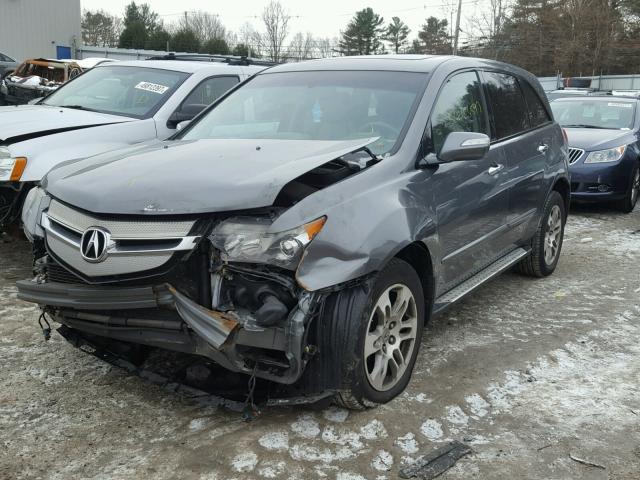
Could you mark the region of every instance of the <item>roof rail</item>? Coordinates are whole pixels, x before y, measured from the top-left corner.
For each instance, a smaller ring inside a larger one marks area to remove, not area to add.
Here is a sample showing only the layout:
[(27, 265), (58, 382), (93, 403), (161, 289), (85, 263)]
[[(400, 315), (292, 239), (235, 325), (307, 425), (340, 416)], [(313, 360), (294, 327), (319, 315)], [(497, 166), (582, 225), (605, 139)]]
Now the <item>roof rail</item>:
[(167, 60), (190, 61), (215, 62), (224, 63), (231, 65), (240, 65), (247, 66), (251, 65), (266, 66), (273, 66), (277, 64), (276, 62), (267, 61), (245, 56), (226, 55), (204, 54), (177, 54), (173, 52), (169, 52), (168, 54), (148, 57), (147, 60)]

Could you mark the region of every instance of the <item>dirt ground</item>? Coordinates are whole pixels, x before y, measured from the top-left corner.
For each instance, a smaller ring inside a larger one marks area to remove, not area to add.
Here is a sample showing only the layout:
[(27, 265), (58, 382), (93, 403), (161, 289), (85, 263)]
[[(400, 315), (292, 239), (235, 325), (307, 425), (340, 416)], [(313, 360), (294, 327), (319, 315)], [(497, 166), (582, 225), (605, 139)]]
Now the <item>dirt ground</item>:
[[(182, 397), (109, 365), (67, 344), (57, 333), (44, 343), (34, 307), (16, 300), (15, 280), (29, 277), (30, 250), (24, 241), (0, 245), (0, 479), (104, 479), (171, 478), (209, 480), (238, 479), (397, 479), (400, 467), (451, 439), (464, 441), (474, 449), (440, 479), (640, 479), (640, 211), (626, 216), (603, 209), (574, 209), (568, 224), (562, 258), (554, 276), (538, 281), (508, 273), (484, 286), (427, 326), (411, 386), (401, 397), (382, 407), (362, 413), (334, 408), (290, 407), (265, 409), (255, 422), (244, 423), (238, 413)], [(600, 465), (590, 467), (570, 457)]]

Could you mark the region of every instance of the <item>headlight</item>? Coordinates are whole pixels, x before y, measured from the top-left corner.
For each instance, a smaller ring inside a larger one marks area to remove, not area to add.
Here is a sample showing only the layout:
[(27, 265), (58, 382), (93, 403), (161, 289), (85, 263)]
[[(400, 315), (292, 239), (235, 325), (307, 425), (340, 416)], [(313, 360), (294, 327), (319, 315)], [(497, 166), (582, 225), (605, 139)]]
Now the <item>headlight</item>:
[(275, 233), (266, 233), (272, 223), (269, 218), (247, 217), (237, 217), (225, 221), (218, 225), (209, 237), (213, 246), (221, 251), (222, 259), (226, 261), (269, 264), (291, 269), (297, 268), (305, 248), (321, 230), (327, 217), (321, 217), (311, 222), (291, 230)]
[(626, 150), (626, 145), (622, 146), (604, 150), (591, 152), (587, 157), (584, 163), (600, 163), (615, 162), (619, 160), (624, 154)]
[(0, 147), (0, 181), (19, 181), (26, 167), (27, 161), (26, 157), (12, 157), (7, 147)]
[(25, 198), (22, 213), (22, 218), (23, 228), (26, 236), (31, 242), (36, 237), (44, 237), (44, 234), (39, 223), (42, 211), (48, 207), (50, 199), (42, 188), (38, 187), (35, 187), (30, 190)]

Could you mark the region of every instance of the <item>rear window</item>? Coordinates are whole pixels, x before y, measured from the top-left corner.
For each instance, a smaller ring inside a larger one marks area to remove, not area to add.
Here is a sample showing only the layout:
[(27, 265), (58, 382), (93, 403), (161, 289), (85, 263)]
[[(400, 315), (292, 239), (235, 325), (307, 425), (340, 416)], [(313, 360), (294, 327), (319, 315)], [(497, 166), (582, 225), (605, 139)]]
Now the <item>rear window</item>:
[(485, 86), (493, 118), (494, 126), (495, 131), (492, 136), (494, 140), (506, 138), (517, 134), (528, 129), (529, 125), (528, 113), (523, 94), (515, 77), (510, 75), (492, 72), (484, 72)]

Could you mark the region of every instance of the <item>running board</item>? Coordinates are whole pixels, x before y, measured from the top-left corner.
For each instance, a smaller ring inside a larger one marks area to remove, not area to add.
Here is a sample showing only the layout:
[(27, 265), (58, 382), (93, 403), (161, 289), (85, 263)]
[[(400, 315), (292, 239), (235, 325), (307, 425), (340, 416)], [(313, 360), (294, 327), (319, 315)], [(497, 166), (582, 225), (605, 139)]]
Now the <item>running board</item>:
[(511, 267), (529, 254), (529, 251), (522, 248), (518, 248), (498, 260), (486, 268), (447, 292), (436, 299), (434, 303), (433, 313), (439, 313), (478, 287)]

